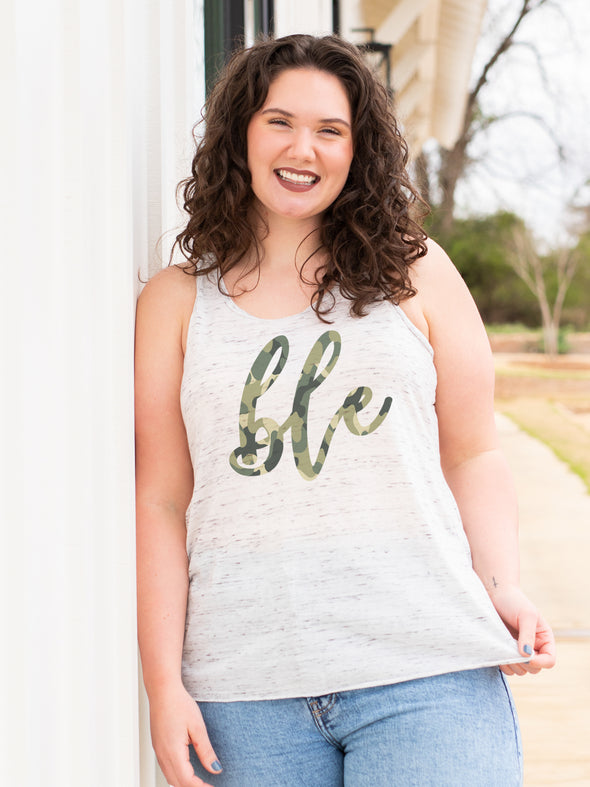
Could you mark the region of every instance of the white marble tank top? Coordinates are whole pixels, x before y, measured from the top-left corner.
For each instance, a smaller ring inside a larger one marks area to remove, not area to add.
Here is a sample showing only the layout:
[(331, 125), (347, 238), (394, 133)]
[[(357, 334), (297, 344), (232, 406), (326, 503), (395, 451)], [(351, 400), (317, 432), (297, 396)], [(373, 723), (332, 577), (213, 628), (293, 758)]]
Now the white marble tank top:
[(520, 660), (516, 644), (496, 613), (473, 568), (458, 509), (441, 471), (435, 409), (436, 379), (432, 348), (399, 307), (386, 302), (374, 306), (365, 318), (350, 317), (349, 302), (339, 296), (329, 324), (322, 323), (311, 310), (281, 319), (261, 319), (244, 312), (205, 277), (200, 277), (187, 340), (181, 401), (195, 475), (194, 493), (186, 515), (190, 582), (183, 659), (183, 681), (196, 700), (223, 701), (312, 696)]

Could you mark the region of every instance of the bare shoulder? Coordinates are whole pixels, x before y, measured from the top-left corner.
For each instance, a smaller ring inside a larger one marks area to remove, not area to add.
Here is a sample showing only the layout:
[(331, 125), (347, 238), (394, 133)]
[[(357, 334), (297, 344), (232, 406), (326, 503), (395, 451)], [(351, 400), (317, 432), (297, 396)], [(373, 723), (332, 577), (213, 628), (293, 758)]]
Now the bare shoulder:
[(462, 279), (455, 266), (447, 254), (437, 242), (429, 237), (426, 242), (427, 254), (413, 263), (410, 269), (412, 282), (419, 293), (428, 294), (433, 290), (437, 290), (441, 286), (456, 286)]
[(154, 304), (164, 307), (169, 306), (182, 308), (194, 302), (196, 290), (195, 277), (187, 273), (184, 265), (171, 265), (161, 270), (150, 279), (144, 287), (139, 298), (139, 302)]
[(160, 271), (150, 279), (143, 289), (138, 299), (137, 314), (137, 323), (152, 322), (157, 323), (161, 330), (170, 329), (180, 333), (183, 348), (196, 296), (196, 277), (187, 273), (182, 266), (174, 265)]
[(458, 293), (464, 298), (470, 298), (461, 276), (444, 250), (433, 239), (428, 239), (426, 243), (427, 247), (427, 254), (413, 262), (409, 269), (411, 282), (416, 291), (416, 295), (401, 302), (400, 306), (407, 316), (429, 341), (432, 339), (432, 329), (436, 322), (437, 312), (445, 307)]
[(427, 239), (427, 254), (411, 266), (411, 280), (417, 291), (416, 302), (429, 326), (431, 335), (437, 325), (443, 324), (450, 327), (455, 322), (460, 323), (466, 320), (469, 323), (480, 318), (475, 305), (467, 287), (456, 267), (441, 246), (431, 239)]

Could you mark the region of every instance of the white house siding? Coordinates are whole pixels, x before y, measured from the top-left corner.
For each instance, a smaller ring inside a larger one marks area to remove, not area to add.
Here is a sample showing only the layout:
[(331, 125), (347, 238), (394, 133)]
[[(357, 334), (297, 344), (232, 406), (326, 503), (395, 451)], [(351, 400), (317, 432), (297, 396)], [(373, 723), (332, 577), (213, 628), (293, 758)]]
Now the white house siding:
[(182, 161), (190, 149), (190, 130), (203, 99), (201, 6), (189, 0), (3, 0), (0, 21), (0, 54), (3, 78), (0, 200), (2, 263), (0, 292), (2, 404), (1, 549), (2, 646), (0, 650), (0, 784), (17, 787), (150, 787), (158, 782), (151, 750), (143, 745), (140, 770), (138, 719), (145, 716), (145, 705), (138, 711), (137, 651), (135, 634), (132, 385), (133, 316), (139, 269), (145, 273), (161, 264), (152, 248), (163, 230), (177, 223), (173, 184), (185, 170)]
[(291, 0), (275, 0), (274, 6), (275, 16), (275, 35), (280, 36), (296, 33), (306, 33), (315, 35), (328, 34), (333, 31), (332, 8), (331, 0)]
[(360, 33), (354, 31), (365, 26), (362, 5), (362, 0), (347, 0), (349, 1), (340, 3), (340, 33), (343, 37), (356, 43), (364, 42), (368, 39), (369, 35)]

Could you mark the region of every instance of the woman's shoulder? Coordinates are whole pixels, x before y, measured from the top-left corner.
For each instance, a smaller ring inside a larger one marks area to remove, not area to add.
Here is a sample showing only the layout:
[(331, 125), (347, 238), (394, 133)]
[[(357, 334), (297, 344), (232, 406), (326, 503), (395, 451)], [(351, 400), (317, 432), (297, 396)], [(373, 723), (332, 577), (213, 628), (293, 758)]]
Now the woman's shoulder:
[(459, 272), (449, 257), (440, 245), (430, 238), (426, 240), (427, 253), (410, 265), (410, 280), (417, 294), (401, 304), (407, 314), (429, 338), (432, 338), (433, 329), (437, 326), (451, 326), (454, 320), (464, 319), (466, 315), (471, 319), (474, 306), (471, 296)]
[(167, 266), (152, 277), (143, 288), (138, 301), (140, 308), (154, 308), (161, 312), (175, 312), (181, 316), (185, 315), (187, 310), (191, 313), (196, 295), (196, 277), (189, 272), (192, 268), (185, 264)]
[(165, 267), (150, 278), (143, 288), (140, 297), (145, 300), (150, 299), (164, 300), (190, 299), (194, 300), (196, 288), (196, 277), (190, 273), (194, 269), (187, 264), (176, 264)]
[(171, 265), (155, 274), (147, 283), (140, 294), (137, 307), (137, 320), (143, 324), (153, 323), (160, 331), (167, 332), (168, 330), (177, 335), (179, 331), (184, 346), (188, 326), (194, 306), (196, 294), (196, 277), (189, 272), (189, 265)]
[(447, 298), (463, 297), (467, 291), (465, 284), (459, 272), (443, 248), (434, 239), (428, 238), (426, 242), (427, 252), (424, 256), (413, 262), (410, 268), (410, 275), (411, 281), (417, 292), (419, 299), (432, 307), (439, 305)]
[(425, 242), (427, 253), (411, 264), (410, 272), (414, 285), (417, 286), (417, 282), (421, 280), (423, 284), (428, 285), (434, 279), (438, 277), (453, 276), (457, 274), (456, 269), (448, 255), (440, 245), (433, 238), (428, 237)]

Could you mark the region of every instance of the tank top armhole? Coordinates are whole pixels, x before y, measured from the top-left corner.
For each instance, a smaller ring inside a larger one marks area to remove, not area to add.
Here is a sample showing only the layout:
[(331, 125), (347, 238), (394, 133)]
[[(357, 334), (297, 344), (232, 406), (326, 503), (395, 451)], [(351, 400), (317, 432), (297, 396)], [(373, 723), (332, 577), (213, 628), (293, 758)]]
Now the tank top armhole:
[(410, 331), (416, 337), (431, 356), (434, 356), (434, 349), (425, 335), (412, 321), (403, 310), (400, 305), (394, 303), (393, 306), (402, 321)]
[(186, 332), (184, 357), (187, 358), (191, 344), (191, 338), (194, 333), (193, 327), (197, 317), (197, 313), (199, 306), (200, 291), (198, 285), (198, 276), (194, 276), (195, 281), (194, 284), (194, 299), (187, 327)]

